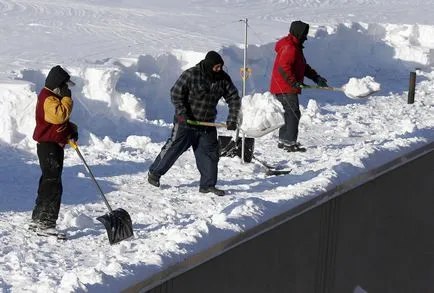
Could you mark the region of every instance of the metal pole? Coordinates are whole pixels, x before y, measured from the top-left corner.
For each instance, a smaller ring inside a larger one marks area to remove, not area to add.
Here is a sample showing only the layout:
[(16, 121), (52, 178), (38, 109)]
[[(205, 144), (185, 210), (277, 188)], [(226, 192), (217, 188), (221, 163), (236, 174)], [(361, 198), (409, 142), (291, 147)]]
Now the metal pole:
[(246, 82), (247, 70), (246, 66), (247, 62), (247, 45), (248, 47), (247, 40), (248, 21), (247, 17), (245, 20), (245, 32), (244, 43), (244, 47), (243, 66), (244, 76), (243, 81), (242, 96), (243, 98), (246, 94)]
[[(248, 20), (246, 17), (244, 21), (245, 25), (245, 29), (244, 44), (243, 64), (243, 76), (242, 81), (243, 79), (242, 92), (242, 97), (243, 99), (246, 94), (246, 86), (247, 68), (246, 66), (247, 62), (247, 49), (248, 43), (247, 38), (248, 24)], [(244, 147), (245, 140), (245, 136), (243, 132), (243, 137), (241, 142), (242, 144), (241, 161), (244, 162), (244, 152), (245, 146)], [(236, 137), (236, 141), (238, 139), (239, 135), (239, 129), (237, 129)]]
[(408, 97), (408, 104), (413, 104), (414, 102), (415, 92), (416, 76), (416, 72), (410, 72), (409, 86)]

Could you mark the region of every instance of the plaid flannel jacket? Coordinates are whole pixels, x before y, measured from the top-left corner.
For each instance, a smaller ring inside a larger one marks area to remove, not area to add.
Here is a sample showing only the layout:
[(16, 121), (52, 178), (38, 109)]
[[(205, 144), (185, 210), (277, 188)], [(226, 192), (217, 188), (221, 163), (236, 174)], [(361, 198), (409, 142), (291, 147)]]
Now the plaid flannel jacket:
[(183, 72), (171, 89), (171, 100), (175, 107), (176, 114), (191, 119), (199, 121), (214, 122), (217, 114), (217, 104), (222, 96), (229, 106), (229, 114), (227, 120), (229, 122), (237, 122), (241, 103), (237, 88), (235, 87), (227, 73), (222, 72), (219, 79), (214, 81), (208, 76), (207, 76), (202, 68), (202, 62)]

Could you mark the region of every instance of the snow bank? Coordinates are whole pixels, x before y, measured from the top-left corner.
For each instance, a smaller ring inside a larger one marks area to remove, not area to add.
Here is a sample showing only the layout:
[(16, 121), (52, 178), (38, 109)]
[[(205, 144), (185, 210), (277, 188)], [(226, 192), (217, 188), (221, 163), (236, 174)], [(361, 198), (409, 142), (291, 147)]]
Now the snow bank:
[(35, 109), (37, 97), (34, 91), (34, 85), (28, 82), (12, 81), (0, 81), (0, 139), (9, 144), (18, 144), (20, 143), (25, 146), (31, 141), (35, 124)]
[[(86, 143), (91, 133), (104, 137), (109, 136), (116, 140), (125, 140), (128, 136), (154, 133), (153, 139), (165, 140), (158, 128), (171, 126), (174, 109), (170, 101), (170, 88), (183, 70), (193, 66), (203, 58), (205, 53), (192, 50), (173, 49), (170, 53), (165, 53), (155, 56), (143, 55), (114, 59), (106, 59), (95, 64), (91, 62), (77, 66), (67, 67), (77, 82), (77, 86), (72, 89), (75, 104), (71, 120), (78, 123), (82, 143)], [(345, 83), (344, 90), (350, 96), (360, 96), (379, 90), (379, 84), (383, 84), (383, 90), (388, 91), (401, 87), (408, 79), (408, 69), (414, 70), (415, 63), (421, 66), (432, 66), (434, 44), (430, 35), (433, 30), (432, 26), (385, 25), (377, 24), (349, 23), (323, 27), (313, 24), (310, 37), (306, 44), (305, 53), (309, 63), (334, 86)], [(41, 69), (25, 69), (16, 77), (28, 82), (24, 83), (11, 81), (0, 84), (0, 91), (3, 114), (0, 118), (2, 139), (8, 143), (28, 145), (33, 131), (33, 113), (35, 96), (39, 92), (49, 68)], [(274, 59), (274, 43), (248, 47), (248, 66), (253, 70), (246, 82), (247, 93), (251, 96), (268, 91), (271, 70)], [(242, 88), (242, 80), (238, 69), (242, 63), (243, 49), (238, 44), (230, 47), (225, 47), (220, 51), (225, 60), (225, 68), (238, 88)], [(315, 91), (305, 91), (303, 95), (313, 96), (319, 101), (327, 101), (333, 103), (348, 103), (340, 94)], [(253, 121), (249, 115), (245, 115), (243, 128), (249, 124), (259, 128), (267, 126), (259, 120)], [(219, 113), (224, 119), (227, 112), (227, 107), (219, 107)], [(409, 48), (407, 56), (402, 52), (403, 48)], [(305, 106), (307, 99), (301, 98), (300, 103)], [(370, 76), (379, 82), (369, 80)], [(347, 76), (353, 76), (349, 82)], [(260, 117), (265, 117), (253, 110)]]

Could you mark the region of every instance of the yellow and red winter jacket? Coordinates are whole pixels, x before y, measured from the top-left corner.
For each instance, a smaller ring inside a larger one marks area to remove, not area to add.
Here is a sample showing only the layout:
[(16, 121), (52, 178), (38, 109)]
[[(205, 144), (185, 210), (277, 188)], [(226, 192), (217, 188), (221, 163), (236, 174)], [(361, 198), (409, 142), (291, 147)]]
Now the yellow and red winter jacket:
[(38, 142), (53, 142), (61, 144), (67, 144), (69, 136), (76, 131), (76, 125), (70, 122), (69, 121), (73, 106), (72, 98), (67, 96), (61, 97), (57, 95), (49, 89), (45, 87), (41, 91), (38, 97), (36, 108), (36, 126), (33, 135), (33, 139)]

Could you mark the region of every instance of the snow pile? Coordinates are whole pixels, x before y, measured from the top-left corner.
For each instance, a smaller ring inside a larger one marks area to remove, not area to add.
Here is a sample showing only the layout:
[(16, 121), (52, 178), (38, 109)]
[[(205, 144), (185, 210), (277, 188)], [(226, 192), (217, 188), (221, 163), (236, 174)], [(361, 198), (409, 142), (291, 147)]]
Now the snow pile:
[(61, 224), (66, 226), (69, 227), (75, 227), (81, 229), (89, 228), (93, 228), (94, 224), (93, 219), (76, 209), (73, 209), (68, 211), (64, 214), (63, 219)]
[(358, 98), (366, 97), (370, 95), (375, 92), (379, 91), (381, 88), (380, 84), (374, 81), (374, 78), (370, 76), (366, 76), (366, 77), (360, 79), (354, 78), (350, 78), (350, 79), (347, 84), (346, 84), (342, 87), (344, 91), (347, 96), (355, 99)]
[(121, 75), (121, 70), (116, 67), (109, 68), (103, 67), (89, 67), (84, 71), (83, 78), (86, 81), (83, 87), (82, 92), (86, 99), (80, 99), (80, 95), (76, 100), (86, 111), (91, 117), (95, 116), (100, 118), (105, 117), (100, 121), (107, 123), (107, 120), (116, 125), (121, 118), (143, 121), (145, 118), (145, 110), (144, 108), (135, 96), (129, 93), (119, 93), (116, 89), (116, 85)]
[(0, 83), (0, 139), (11, 144), (20, 143), (24, 144), (30, 142), (35, 125), (35, 109), (37, 98), (32, 84), (28, 82), (24, 82), (16, 81), (12, 82), (4, 81)]
[(250, 95), (243, 97), (242, 102), (242, 122), (240, 129), (245, 132), (246, 135), (254, 137), (258, 137), (266, 134), (273, 130), (278, 128), (284, 124), (283, 107), (279, 101), (269, 92), (265, 92), (267, 93)]
[(398, 24), (388, 24), (384, 26), (383, 31), (385, 31), (384, 39), (395, 48), (395, 58), (408, 61), (413, 61), (425, 66), (434, 66), (434, 38), (432, 37), (434, 33), (434, 27), (430, 25), (426, 25), (416, 24), (412, 25)]
[(321, 111), (320, 106), (319, 106), (317, 101), (310, 99), (306, 108), (304, 112), (303, 110), (303, 116), (306, 116), (312, 118), (321, 116)]

